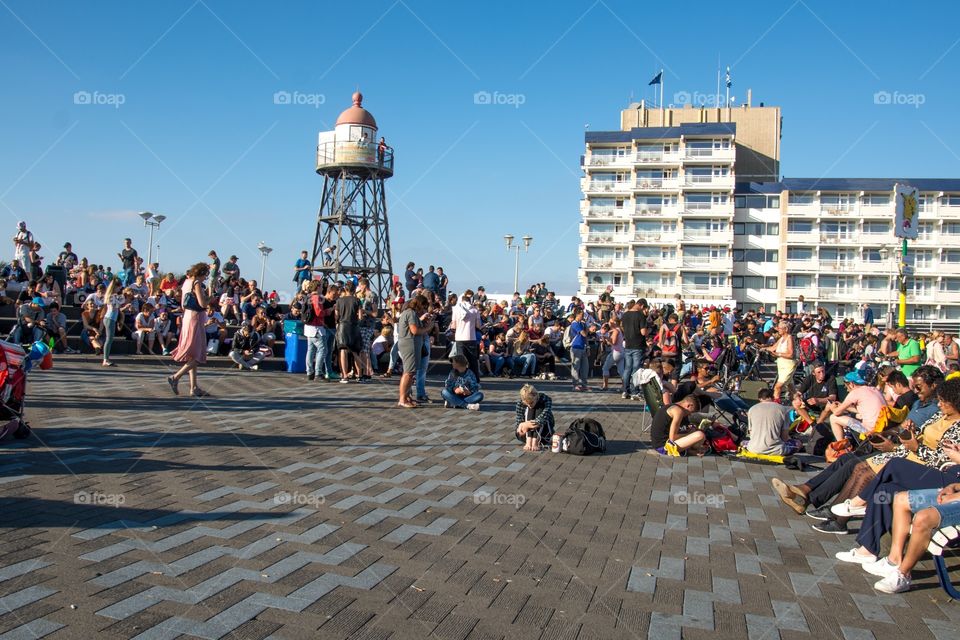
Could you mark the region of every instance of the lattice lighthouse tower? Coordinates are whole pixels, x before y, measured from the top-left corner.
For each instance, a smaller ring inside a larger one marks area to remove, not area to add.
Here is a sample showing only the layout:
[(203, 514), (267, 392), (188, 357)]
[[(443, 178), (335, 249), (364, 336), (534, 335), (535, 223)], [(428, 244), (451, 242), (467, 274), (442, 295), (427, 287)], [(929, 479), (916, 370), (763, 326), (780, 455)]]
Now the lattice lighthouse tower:
[(353, 96), (353, 105), (340, 114), (333, 131), (320, 132), (317, 154), (317, 173), (324, 177), (324, 182), (313, 248), (312, 262), (315, 271), (321, 272), (326, 279), (334, 281), (347, 272), (366, 276), (382, 307), (389, 300), (392, 272), (384, 180), (393, 175), (394, 151), (379, 138), (376, 120), (362, 105), (363, 94), (356, 92)]

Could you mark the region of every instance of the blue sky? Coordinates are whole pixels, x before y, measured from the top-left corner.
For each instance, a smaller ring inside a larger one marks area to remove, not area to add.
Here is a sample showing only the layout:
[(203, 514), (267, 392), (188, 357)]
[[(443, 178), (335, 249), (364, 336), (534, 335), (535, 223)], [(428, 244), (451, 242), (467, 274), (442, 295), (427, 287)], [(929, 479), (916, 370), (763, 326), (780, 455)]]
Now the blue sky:
[[(717, 60), (732, 67), (734, 97), (783, 106), (782, 172), (789, 177), (958, 177), (960, 173), (956, 73), (960, 52), (955, 28), (960, 10), (954, 3), (929, 3), (922, 22), (903, 12), (901, 3), (877, 2), (864, 12), (857, 3), (818, 2), (706, 3), (682, 16), (670, 13), (671, 4), (603, 1), (466, 3), (402, 1), (268, 3), (178, 0), (157, 3), (0, 0), (0, 53), (5, 74), (0, 103), (3, 149), (0, 155), (0, 218), (12, 237), (16, 220), (26, 219), (50, 258), (68, 238), (81, 256), (107, 263), (128, 235), (145, 256), (147, 233), (135, 212), (148, 210), (168, 215), (158, 240), (162, 267), (180, 271), (215, 247), (223, 257), (236, 252), (246, 275), (259, 274), (258, 240), (276, 248), (268, 264), (267, 286), (288, 288), (297, 252), (311, 246), (322, 183), (313, 166), (317, 132), (330, 128), (358, 85), (388, 142), (396, 148), (396, 175), (387, 182), (394, 270), (409, 260), (445, 266), (456, 289), (483, 284), (490, 290), (512, 289), (513, 261), (503, 247), (503, 234), (534, 236), (530, 253), (521, 257), (521, 284), (545, 280), (560, 292), (571, 292), (576, 283), (580, 158), (585, 124), (593, 130), (615, 129), (627, 100), (653, 97), (647, 81), (663, 66), (666, 102), (677, 92), (715, 92)], [(276, 91), (299, 92), (320, 105), (276, 105)], [(475, 105), (478, 90), (510, 95), (515, 104)], [(874, 104), (878, 90), (898, 95), (904, 104)], [(104, 104), (74, 104), (75, 92), (88, 92)]]

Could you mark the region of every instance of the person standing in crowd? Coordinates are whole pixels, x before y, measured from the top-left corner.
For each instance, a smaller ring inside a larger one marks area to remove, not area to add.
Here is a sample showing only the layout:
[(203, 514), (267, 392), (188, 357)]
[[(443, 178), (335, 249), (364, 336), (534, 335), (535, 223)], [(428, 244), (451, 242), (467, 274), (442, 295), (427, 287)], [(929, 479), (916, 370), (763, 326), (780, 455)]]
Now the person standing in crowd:
[(30, 270), (32, 280), (36, 281), (41, 279), (43, 274), (43, 270), (42, 266), (43, 258), (39, 253), (41, 248), (41, 244), (35, 241), (28, 254), (28, 259)]
[(77, 254), (72, 251), (72, 246), (70, 242), (68, 242), (63, 245), (63, 250), (59, 255), (56, 264), (63, 267), (69, 276), (69, 272), (75, 268), (79, 261)]
[(413, 261), (407, 263), (404, 276), (405, 284), (408, 294), (408, 298), (412, 299), (414, 290), (416, 290), (419, 284), (416, 271), (414, 270), (415, 264)]
[(795, 340), (790, 331), (790, 324), (784, 320), (777, 325), (778, 335), (774, 344), (764, 348), (769, 352), (773, 354), (776, 358), (777, 371), (778, 375), (773, 389), (774, 401), (780, 402), (782, 392), (785, 386), (789, 389), (793, 389), (793, 376), (796, 369), (795, 350), (794, 346)]
[(293, 280), (297, 285), (299, 291), (302, 287), (304, 282), (309, 282), (312, 278), (312, 265), (308, 257), (308, 251), (302, 250), (299, 259), (295, 262), (294, 271), (294, 276)]
[(589, 334), (587, 326), (584, 321), (584, 312), (582, 308), (578, 308), (574, 313), (569, 329), (571, 333), (570, 350), (573, 391), (580, 392), (589, 390), (588, 383), (590, 367), (589, 358), (587, 354), (587, 342)]
[(20, 265), (24, 265), (28, 264), (27, 257), (29, 252), (32, 248), (34, 243), (34, 238), (32, 233), (27, 228), (26, 221), (19, 221), (16, 234), (12, 239), (15, 248), (14, 253), (14, 258)]
[(238, 264), (238, 257), (235, 255), (231, 255), (227, 262), (223, 266), (222, 270), (224, 279), (227, 280), (235, 280), (239, 281), (240, 277), (240, 270)]
[(896, 352), (896, 363), (907, 377), (911, 377), (918, 368), (923, 364), (921, 356), (922, 351), (917, 340), (910, 338), (907, 330), (903, 328), (898, 328), (895, 333), (895, 339), (898, 345)]
[(430, 265), (428, 268), (428, 272), (423, 276), (423, 288), (428, 291), (434, 294), (439, 294), (440, 284), (440, 279), (438, 274), (436, 273), (434, 265)]
[(198, 367), (206, 362), (206, 350), (207, 344), (205, 328), (206, 320), (205, 309), (208, 303), (208, 295), (204, 282), (209, 276), (210, 268), (207, 263), (197, 263), (188, 270), (181, 291), (181, 306), (183, 313), (180, 336), (177, 346), (172, 355), (175, 362), (182, 363), (181, 369), (166, 379), (174, 394), (179, 396), (178, 383), (184, 375), (188, 376), (191, 396), (202, 397), (211, 395), (197, 385)]
[(478, 380), (480, 376), (479, 367), (479, 358), (477, 338), (477, 328), (481, 321), (480, 313), (473, 303), (473, 290), (467, 289), (460, 298), (459, 302), (453, 309), (452, 322), (455, 332), (454, 338), (456, 343), (457, 352), (466, 357), (471, 371)]
[(103, 343), (103, 355), (102, 366), (107, 367), (115, 366), (110, 359), (110, 354), (117, 327), (121, 306), (125, 304), (125, 299), (120, 293), (120, 281), (113, 277), (106, 288), (104, 295), (102, 313)]
[(208, 254), (210, 271), (209, 280), (209, 294), (214, 295), (218, 289), (218, 284), (221, 274), (221, 261), (215, 250), (211, 250)]
[(632, 397), (634, 393), (639, 394), (639, 389), (635, 390), (632, 387), (632, 376), (642, 367), (646, 348), (647, 325), (646, 310), (647, 303), (645, 299), (641, 298), (621, 317), (621, 326), (624, 338), (624, 352), (621, 371), (623, 382), (622, 398), (627, 399)]
[(863, 309), (863, 315), (864, 329), (867, 333), (871, 332), (873, 326), (875, 321), (874, 312), (869, 303), (865, 303)]
[(129, 238), (124, 238), (124, 247), (117, 255), (121, 260), (123, 273), (122, 282), (124, 286), (130, 286), (134, 281), (136, 273), (136, 259), (138, 255), (137, 251), (132, 246), (132, 240)]
[(327, 361), (323, 306), (321, 298), (317, 292), (319, 287), (319, 282), (313, 280), (308, 286), (306, 293), (307, 297), (304, 304), (311, 306), (312, 316), (310, 321), (304, 323), (304, 335), (307, 340), (306, 367), (307, 379), (312, 381), (317, 377), (325, 378), (327, 373), (326, 366)]
[(420, 364), (423, 347), (423, 343), (434, 326), (434, 318), (429, 312), (427, 299), (422, 296), (416, 296), (407, 303), (397, 322), (396, 328), (398, 351), (403, 364), (403, 373), (400, 380), (398, 406), (406, 408), (415, 408), (419, 405), (414, 401), (410, 394)]
[(351, 354), (354, 361), (355, 377), (359, 380), (361, 374), (359, 366), (362, 345), (359, 324), (362, 312), (361, 302), (354, 294), (354, 285), (350, 280), (344, 284), (343, 293), (337, 300), (334, 308), (336, 323), (336, 345), (339, 353), (341, 372), (340, 383), (347, 383), (350, 370), (350, 360)]
[(442, 267), (437, 267), (437, 273), (439, 280), (439, 285), (438, 294), (440, 299), (444, 301), (447, 297), (447, 291), (449, 283), (448, 277), (446, 276)]
[(611, 368), (616, 365), (618, 372), (622, 374), (623, 367), (624, 339), (619, 320), (615, 317), (609, 321), (609, 331), (606, 336), (606, 342), (610, 349), (605, 358), (602, 367), (602, 376), (603, 380), (602, 389), (607, 390)]

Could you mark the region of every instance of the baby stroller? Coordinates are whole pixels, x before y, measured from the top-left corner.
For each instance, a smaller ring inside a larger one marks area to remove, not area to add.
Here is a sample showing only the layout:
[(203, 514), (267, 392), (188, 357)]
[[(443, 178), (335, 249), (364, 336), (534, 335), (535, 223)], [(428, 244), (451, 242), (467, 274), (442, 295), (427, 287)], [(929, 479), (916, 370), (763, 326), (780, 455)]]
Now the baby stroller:
[(30, 428), (24, 419), (24, 408), (26, 377), (26, 370), (31, 362), (27, 357), (26, 353), (20, 346), (0, 340), (0, 441), (11, 438), (22, 439), (30, 436)]

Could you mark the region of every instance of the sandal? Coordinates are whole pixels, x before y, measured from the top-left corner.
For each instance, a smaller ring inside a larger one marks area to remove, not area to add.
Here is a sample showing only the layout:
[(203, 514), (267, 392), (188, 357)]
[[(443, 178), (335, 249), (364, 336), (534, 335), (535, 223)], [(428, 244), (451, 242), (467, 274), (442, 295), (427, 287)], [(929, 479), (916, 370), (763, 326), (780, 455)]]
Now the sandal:
[(211, 394), (199, 388), (195, 388), (191, 395), (195, 397), (209, 397)]
[(178, 385), (180, 380), (175, 379), (171, 376), (166, 378), (166, 380), (175, 395), (179, 395)]
[(398, 403), (397, 405), (398, 407), (409, 408), (418, 408), (418, 406), (420, 406), (415, 403)]

